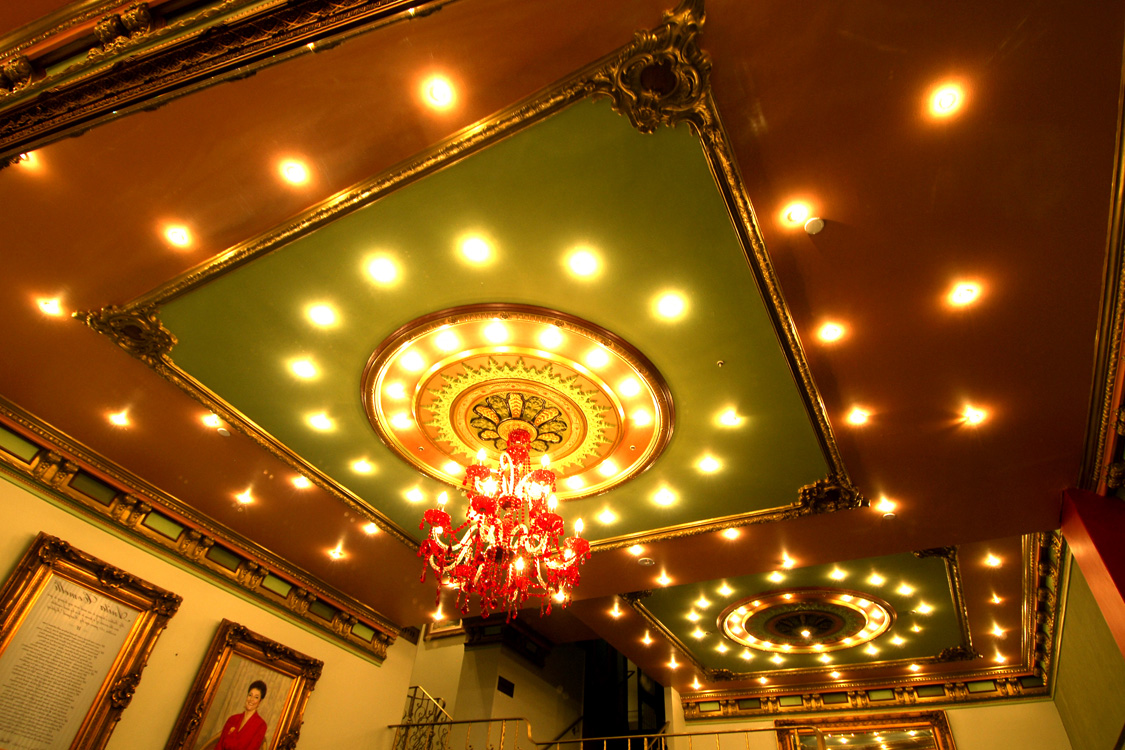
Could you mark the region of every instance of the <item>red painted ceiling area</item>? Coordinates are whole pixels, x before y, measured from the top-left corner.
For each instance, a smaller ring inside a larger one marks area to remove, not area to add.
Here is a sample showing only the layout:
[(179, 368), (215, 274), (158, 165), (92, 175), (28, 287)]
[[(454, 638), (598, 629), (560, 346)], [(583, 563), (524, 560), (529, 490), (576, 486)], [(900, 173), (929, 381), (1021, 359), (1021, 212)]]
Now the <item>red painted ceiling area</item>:
[[(647, 553), (680, 584), (772, 570), (786, 554), (803, 567), (949, 545), (985, 552), (989, 542), (1059, 527), (1062, 490), (1078, 485), (1089, 411), (1118, 128), (1125, 3), (952, 2), (943, 4), (708, 0), (701, 45), (712, 61), (711, 90), (850, 477), (865, 497), (898, 503), (893, 519), (867, 509), (750, 526), (736, 543), (705, 534), (657, 543)], [(116, 118), (38, 149), (36, 165), (0, 169), (0, 396), (117, 465), (403, 625), (419, 625), (433, 606), (433, 589), (417, 583), (422, 564), (391, 535), (358, 533), (364, 519), (323, 490), (293, 490), (287, 466), (240, 432), (225, 438), (198, 425), (204, 406), (73, 318), (43, 316), (35, 300), (58, 296), (67, 312), (123, 304), (346, 188), (371, 178), (604, 56), (660, 22), (670, 0), (560, 1), (455, 0), (432, 14), (384, 26), (340, 44)], [(652, 574), (622, 549), (595, 554), (583, 571), (575, 612), (542, 627), (557, 639), (588, 636), (591, 627), (610, 640), (625, 639), (599, 626), (600, 597), (652, 587)], [(420, 82), (435, 71), (448, 75), (458, 93), (455, 107), (438, 113), (419, 101)], [(963, 86), (964, 105), (954, 116), (936, 120), (926, 108), (933, 88), (951, 80)], [(781, 209), (799, 198), (827, 223), (816, 236), (784, 224)], [(314, 178), (298, 188), (277, 180), (275, 162), (292, 154), (307, 157)], [(185, 250), (170, 249), (160, 231), (172, 219), (193, 227), (195, 242)], [(979, 302), (956, 309), (946, 299), (955, 282), (979, 282)], [(33, 19), (29, 5), (0, 12), (0, 36)], [(231, 501), (250, 476), (264, 501), (246, 509)], [(815, 332), (827, 320), (846, 327), (842, 340), (823, 344)], [(984, 423), (968, 427), (959, 414), (968, 403), (988, 411)], [(108, 424), (107, 413), (127, 407), (133, 420), (128, 430)], [(343, 530), (351, 529), (346, 559), (328, 558)], [(858, 405), (872, 414), (866, 425), (852, 426), (845, 416)], [(993, 595), (965, 572), (970, 599)]]

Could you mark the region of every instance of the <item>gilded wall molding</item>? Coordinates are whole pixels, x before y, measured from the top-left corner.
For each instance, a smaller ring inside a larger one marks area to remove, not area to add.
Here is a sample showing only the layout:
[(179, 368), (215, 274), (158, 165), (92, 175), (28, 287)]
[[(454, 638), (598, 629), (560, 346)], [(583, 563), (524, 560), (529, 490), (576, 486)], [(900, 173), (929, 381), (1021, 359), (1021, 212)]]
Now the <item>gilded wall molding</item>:
[[(60, 17), (55, 27), (36, 28), (34, 38), (5, 38), (10, 47), (0, 52), (0, 59), (21, 58), (20, 85), (0, 88), (0, 158), (20, 153), (137, 109), (163, 103), (190, 91), (248, 74), (297, 54), (311, 53), (304, 45), (329, 37), (350, 36), (390, 22), (428, 13), (451, 0), (307, 0), (300, 2), (268, 3), (227, 0), (160, 24), (160, 3), (153, 3), (151, 11), (133, 6), (119, 14), (103, 12)], [(40, 66), (32, 51), (40, 44), (97, 18), (84, 54), (67, 65)]]
[[(28, 461), (0, 449), (0, 472), (83, 511), (107, 527), (118, 529), (159, 553), (180, 560), (218, 582), (248, 594), (272, 610), (318, 630), (363, 657), (379, 664), (400, 632), (399, 627), (362, 602), (329, 587), (247, 539), (205, 517), (183, 503), (94, 454), (80, 444), (0, 398), (0, 427), (35, 445), (38, 449)], [(95, 482), (101, 492), (96, 496), (83, 492), (73, 481), (78, 477)], [(317, 614), (309, 609), (317, 601), (328, 607)]]

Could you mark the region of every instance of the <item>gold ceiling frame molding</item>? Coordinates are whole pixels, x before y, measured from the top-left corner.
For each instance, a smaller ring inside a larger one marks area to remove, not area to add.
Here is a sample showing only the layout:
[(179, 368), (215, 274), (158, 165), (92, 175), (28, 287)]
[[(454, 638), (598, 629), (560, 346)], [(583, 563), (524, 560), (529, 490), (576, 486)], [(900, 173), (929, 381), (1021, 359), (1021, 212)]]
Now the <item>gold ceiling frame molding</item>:
[[(820, 711), (834, 711), (929, 704), (936, 705), (1045, 697), (1053, 692), (1056, 661), (1053, 657), (1058, 652), (1067, 577), (1065, 543), (1058, 531), (1027, 534), (1021, 539), (1024, 588), (1022, 606), (1023, 618), (1021, 638), (1020, 662), (1008, 665), (980, 666), (963, 671), (880, 679), (876, 677), (819, 683), (805, 686), (773, 686), (714, 689), (682, 694), (681, 699), (686, 719), (692, 720)], [(869, 670), (889, 663), (865, 665)], [(932, 657), (926, 661), (937, 664), (942, 660)], [(945, 556), (940, 547), (933, 556)], [(783, 669), (762, 676), (782, 674)], [(918, 660), (902, 660), (911, 663), (923, 663)]]
[(380, 664), (402, 629), (371, 607), (330, 586), (264, 548), (204, 516), (182, 502), (89, 450), (86, 446), (0, 397), (0, 430), (16, 435), (36, 450), (26, 459), (0, 448), (0, 473), (81, 511), (103, 527), (137, 541), (146, 548), (179, 561), (211, 579), (249, 595), (272, 610), (314, 628), (366, 659)]
[(930, 730), (934, 743), (928, 746), (936, 750), (956, 750), (953, 734), (944, 711), (926, 711), (922, 712), (900, 712), (884, 714), (862, 714), (853, 716), (827, 717), (796, 720), (775, 719), (774, 726), (778, 733), (779, 750), (801, 750), (804, 746), (800, 740), (801, 729), (812, 727), (826, 734), (858, 733), (862, 735), (874, 732), (901, 732), (913, 728)]
[(662, 25), (636, 34), (633, 42), (516, 105), (456, 133), (447, 140), (380, 175), (326, 199), (293, 220), (232, 247), (120, 307), (78, 312), (73, 316), (108, 337), (272, 454), (415, 551), (419, 543), (389, 518), (299, 456), (250, 419), (179, 367), (173, 360), (174, 336), (159, 322), (160, 307), (219, 276), (273, 252), (339, 218), (531, 126), (586, 98), (611, 98), (614, 109), (628, 118), (640, 132), (651, 133), (658, 127), (687, 123), (700, 142), (777, 336), (829, 470), (828, 477), (798, 489), (798, 500), (785, 506), (604, 540), (591, 546), (593, 551), (605, 551), (636, 544), (693, 536), (725, 528), (866, 507), (868, 503), (851, 482), (776, 277), (709, 87), (710, 60), (697, 43), (704, 20), (703, 0), (683, 0), (675, 10), (665, 12)]
[[(0, 39), (0, 169), (14, 162), (20, 154), (139, 110), (156, 108), (176, 98), (215, 84), (247, 76), (298, 55), (314, 53), (381, 26), (431, 14), (452, 0), (220, 0), (166, 20), (161, 13), (162, 2), (100, 2), (89, 0), (66, 7), (21, 30)], [(50, 58), (56, 48), (75, 41), (85, 50), (60, 63)]]

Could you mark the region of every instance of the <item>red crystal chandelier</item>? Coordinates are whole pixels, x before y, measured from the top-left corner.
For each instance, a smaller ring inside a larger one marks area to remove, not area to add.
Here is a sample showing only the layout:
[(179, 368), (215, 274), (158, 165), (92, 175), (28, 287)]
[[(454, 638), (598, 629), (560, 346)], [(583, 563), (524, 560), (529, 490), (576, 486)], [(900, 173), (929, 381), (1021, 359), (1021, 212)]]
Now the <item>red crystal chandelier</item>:
[(425, 511), (420, 530), (430, 526), (418, 552), (425, 561), (421, 578), (424, 583), (428, 567), (436, 571), (439, 603), (443, 586), (457, 590), (457, 607), (467, 615), (471, 594), (479, 595), (481, 614), (487, 616), (493, 611), (506, 610), (510, 619), (528, 598), (539, 598), (541, 614), (550, 613), (552, 600), (566, 607), (570, 591), (580, 583), (580, 567), (589, 556), (589, 543), (581, 537), (582, 520), (575, 521), (575, 536), (565, 539), (565, 524), (556, 512), (555, 473), (545, 467), (532, 470), (529, 456), (530, 432), (515, 428), (506, 437), (506, 447), (495, 470), (483, 465), (483, 451), (478, 456), (479, 463), (467, 467), (463, 485), (468, 502), (467, 519), (456, 529), (446, 508), (445, 492), (438, 499), (439, 507)]

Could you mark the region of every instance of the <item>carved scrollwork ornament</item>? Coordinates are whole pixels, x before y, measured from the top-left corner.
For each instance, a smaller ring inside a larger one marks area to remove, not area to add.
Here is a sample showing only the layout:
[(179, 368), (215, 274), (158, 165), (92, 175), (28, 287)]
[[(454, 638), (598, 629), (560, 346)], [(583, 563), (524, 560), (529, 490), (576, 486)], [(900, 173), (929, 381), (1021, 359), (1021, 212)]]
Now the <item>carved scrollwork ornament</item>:
[(114, 683), (109, 694), (111, 705), (115, 708), (123, 710), (128, 707), (135, 693), (136, 688), (140, 680), (140, 672), (132, 672), (123, 676)]
[(934, 659), (938, 662), (968, 661), (982, 658), (982, 655), (963, 645), (948, 647), (940, 651)]
[(175, 336), (162, 325), (155, 307), (133, 308), (122, 308), (112, 305), (97, 310), (75, 313), (75, 317), (97, 332), (107, 336), (127, 352), (150, 365), (156, 365), (166, 360), (177, 342)]
[(663, 23), (654, 29), (638, 32), (632, 45), (607, 68), (597, 72), (589, 83), (593, 94), (612, 97), (614, 109), (628, 118), (641, 133), (652, 133), (661, 125), (673, 126), (686, 119), (697, 127), (704, 125), (705, 109), (700, 106), (706, 93), (711, 65), (709, 58), (698, 46), (697, 38), (705, 18), (702, 0), (683, 0), (677, 8), (664, 14)]
[(913, 551), (913, 555), (917, 558), (922, 559), (938, 557), (948, 560), (955, 560), (957, 552), (956, 547), (950, 546), (931, 548)]
[(800, 514), (819, 514), (866, 507), (869, 503), (851, 484), (834, 474), (830, 474), (827, 478), (802, 487), (798, 491), (798, 506)]
[(296, 748), (300, 735), (300, 731), (298, 727), (291, 730), (282, 738), (277, 746), (278, 750), (293, 750)]
[(16, 55), (0, 64), (0, 90), (9, 93), (15, 92), (27, 87), (31, 83), (34, 76), (34, 66), (26, 55)]
[(653, 595), (653, 590), (649, 589), (650, 590), (642, 590), (624, 593), (619, 596), (628, 603), (632, 604), (649, 597)]

